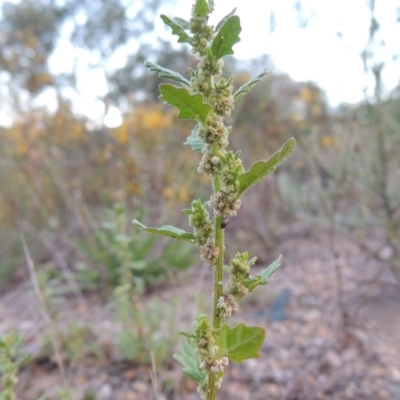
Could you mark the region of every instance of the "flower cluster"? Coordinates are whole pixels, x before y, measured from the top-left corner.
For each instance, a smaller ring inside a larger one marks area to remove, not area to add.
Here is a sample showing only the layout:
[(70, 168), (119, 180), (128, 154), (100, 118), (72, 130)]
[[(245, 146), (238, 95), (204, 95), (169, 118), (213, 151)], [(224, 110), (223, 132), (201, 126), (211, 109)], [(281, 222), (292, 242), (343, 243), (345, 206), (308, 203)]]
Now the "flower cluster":
[(232, 92), (233, 92), (232, 79), (227, 80), (222, 77), (215, 85), (214, 90), (209, 99), (212, 104), (214, 104), (214, 109), (219, 116), (225, 117), (229, 117), (234, 107), (234, 98)]
[(210, 220), (209, 214), (206, 208), (203, 203), (199, 200), (194, 200), (191, 204), (191, 210), (185, 210), (185, 212), (189, 217), (189, 225), (194, 228), (195, 236), (196, 243), (202, 247), (210, 238), (214, 232), (214, 228)]
[(235, 216), (241, 204), (240, 200), (238, 199), (238, 195), (240, 188), (239, 176), (243, 173), (244, 169), (238, 153), (234, 154), (232, 151), (228, 151), (221, 159), (221, 164), (220, 169), (222, 180), (222, 186), (221, 190), (212, 196), (210, 203), (214, 211), (217, 216), (221, 215), (227, 217)]
[(210, 204), (214, 211), (217, 216), (223, 216), (228, 218), (236, 215), (239, 208), (240, 208), (241, 202), (240, 200), (236, 200), (236, 195), (231, 195), (224, 190), (220, 190), (220, 191), (211, 196)]
[(211, 111), (207, 120), (207, 124), (205, 128), (199, 130), (199, 136), (207, 145), (212, 146), (216, 146), (220, 149), (224, 149), (228, 145), (228, 141), (229, 129), (225, 126), (222, 119), (224, 118)]
[(199, 55), (200, 57), (204, 57), (207, 53), (208, 47), (208, 43), (211, 39), (213, 35), (213, 30), (212, 26), (207, 25), (208, 15), (203, 15), (197, 11), (195, 3), (192, 8), (190, 23), (190, 29), (193, 34), (192, 45), (192, 52)]
[(227, 288), (227, 292), (233, 295), (238, 300), (248, 294), (248, 290), (245, 283), (250, 277), (250, 269), (255, 263), (258, 258), (254, 257), (249, 260), (248, 257), (249, 257), (247, 252), (242, 253), (237, 253), (235, 257), (231, 260), (229, 269), (230, 275), (230, 280)]
[(211, 265), (215, 265), (219, 254), (219, 249), (216, 245), (212, 236), (214, 233), (214, 228), (209, 216), (209, 214), (204, 204), (199, 200), (194, 200), (191, 205), (191, 210), (185, 210), (185, 212), (189, 217), (189, 225), (194, 228), (195, 242), (200, 250), (201, 256), (202, 259)]
[(200, 246), (200, 248), (201, 258), (209, 264), (211, 265), (215, 265), (217, 261), (219, 254), (219, 249), (217, 245), (215, 243), (213, 239), (209, 239), (204, 245)]
[(233, 295), (226, 293), (218, 299), (218, 303), (217, 306), (221, 311), (221, 316), (225, 318), (229, 318), (237, 312), (239, 308), (239, 306), (236, 299)]
[(209, 321), (206, 315), (201, 315), (196, 319), (195, 328), (195, 345), (196, 351), (200, 359), (200, 369), (215, 373), (219, 373), (223, 372), (224, 368), (229, 362), (227, 357), (223, 356), (222, 357), (218, 356), (219, 347), (216, 343), (214, 334), (214, 330)]
[(256, 256), (249, 260), (247, 251), (244, 253), (237, 253), (235, 257), (231, 261), (229, 267), (226, 267), (226, 271), (230, 274), (230, 279), (224, 291), (223, 296), (220, 297), (218, 301), (218, 307), (223, 318), (228, 318), (237, 312), (239, 307), (238, 305), (238, 301), (249, 293), (249, 289), (247, 288), (246, 283), (250, 277), (250, 268), (256, 263)]

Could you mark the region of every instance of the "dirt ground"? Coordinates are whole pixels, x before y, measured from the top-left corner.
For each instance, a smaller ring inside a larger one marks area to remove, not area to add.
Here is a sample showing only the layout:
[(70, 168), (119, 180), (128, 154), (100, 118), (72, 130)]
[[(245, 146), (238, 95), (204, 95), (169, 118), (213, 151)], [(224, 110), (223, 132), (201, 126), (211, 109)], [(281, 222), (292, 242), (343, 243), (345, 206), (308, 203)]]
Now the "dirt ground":
[[(229, 323), (242, 322), (263, 326), (267, 329), (267, 338), (262, 348), (260, 359), (249, 360), (240, 365), (230, 363), (218, 398), (234, 400), (312, 400), (316, 399), (355, 400), (400, 400), (400, 291), (396, 286), (388, 268), (367, 257), (358, 247), (345, 240), (336, 239), (333, 247), (331, 238), (326, 234), (310, 235), (299, 234), (285, 237), (275, 245), (279, 252), (268, 257), (271, 262), (282, 252), (284, 264), (271, 279), (267, 287), (260, 288), (243, 303), (239, 314)], [(103, 356), (88, 355), (76, 361), (65, 360), (67, 386), (76, 390), (76, 399), (83, 399), (83, 392), (91, 390), (97, 400), (156, 400), (155, 385), (151, 382), (151, 366), (123, 361), (115, 355), (113, 343), (119, 327), (111, 310), (99, 294), (88, 294), (83, 297), (68, 295), (57, 303), (59, 321), (81, 321), (91, 327), (91, 339), (102, 351)], [(25, 351), (39, 354), (43, 346), (43, 338), (48, 328), (38, 309), (29, 282), (23, 282), (0, 297), (0, 333), (14, 328), (25, 335)], [(210, 287), (211, 275), (206, 266), (200, 265), (193, 268), (173, 285), (163, 285), (142, 299), (143, 304), (150, 303), (156, 299), (164, 304), (177, 302), (175, 329), (189, 329), (197, 311), (200, 291), (207, 300), (206, 288)], [(47, 356), (36, 357), (32, 363), (21, 371), (19, 385), (19, 400), (37, 400), (40, 393), (46, 393), (50, 399), (56, 399), (55, 388), (62, 385), (61, 374), (51, 350)], [(194, 384), (183, 376), (179, 364), (172, 359), (156, 370), (159, 400), (198, 400)], [(339, 281), (343, 281), (342, 296), (338, 288)], [(168, 334), (162, 331), (164, 322), (160, 319), (160, 334)]]

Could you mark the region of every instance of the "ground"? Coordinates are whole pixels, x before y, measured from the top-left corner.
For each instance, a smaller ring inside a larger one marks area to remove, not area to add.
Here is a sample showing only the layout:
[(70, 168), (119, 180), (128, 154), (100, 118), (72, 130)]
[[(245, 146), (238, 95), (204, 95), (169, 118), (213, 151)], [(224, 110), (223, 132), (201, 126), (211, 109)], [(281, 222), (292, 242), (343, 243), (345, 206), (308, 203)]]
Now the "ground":
[[(333, 239), (327, 234), (312, 235), (301, 230), (296, 234), (282, 236), (269, 256), (271, 262), (282, 252), (284, 264), (271, 279), (269, 284), (247, 298), (231, 325), (239, 321), (266, 327), (267, 336), (259, 359), (249, 360), (240, 365), (230, 363), (218, 398), (234, 400), (312, 400), (321, 399), (350, 400), (393, 400), (400, 398), (400, 292), (387, 268), (364, 255), (359, 248), (345, 239)], [(148, 364), (124, 361), (114, 351), (114, 341), (120, 327), (103, 295), (86, 293), (82, 295), (58, 296), (63, 300), (56, 305), (60, 327), (68, 321), (87, 326), (85, 354), (79, 357), (79, 345), (74, 356), (63, 354), (65, 368), (65, 384), (74, 389), (77, 400), (90, 390), (96, 397), (87, 395), (85, 399), (114, 400), (193, 400), (198, 399), (194, 384), (182, 374), (179, 364), (172, 358), (154, 371)], [(144, 307), (156, 300), (164, 305), (175, 304), (176, 310), (172, 324), (175, 329), (189, 329), (199, 306), (207, 306), (211, 275), (206, 265), (197, 265), (173, 284), (163, 285), (153, 290), (139, 301)], [(0, 296), (0, 332), (13, 328), (25, 334), (25, 350), (37, 354), (43, 351), (43, 336), (48, 334), (49, 327), (39, 311), (28, 280)], [(49, 350), (20, 371), (19, 400), (37, 400), (40, 393), (47, 393), (51, 399), (63, 398), (55, 393), (55, 387), (62, 387), (63, 383), (54, 352)], [(165, 321), (161, 318), (159, 322), (160, 335), (167, 335)], [(94, 351), (87, 351), (87, 335)], [(170, 349), (171, 354), (177, 349)]]

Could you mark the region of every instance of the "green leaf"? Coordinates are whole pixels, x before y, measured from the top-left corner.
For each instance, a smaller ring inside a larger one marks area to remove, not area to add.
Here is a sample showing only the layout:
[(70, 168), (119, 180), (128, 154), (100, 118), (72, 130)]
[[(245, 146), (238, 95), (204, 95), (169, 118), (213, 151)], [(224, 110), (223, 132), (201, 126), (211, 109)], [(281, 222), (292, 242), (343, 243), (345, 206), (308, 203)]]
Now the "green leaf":
[(274, 272), (281, 266), (282, 258), (281, 254), (277, 260), (276, 260), (265, 269), (261, 271), (260, 272), (257, 276), (255, 276), (260, 278), (259, 283), (260, 285), (264, 285), (268, 283), (269, 279)]
[(231, 329), (227, 324), (222, 325), (220, 332), (219, 345), (222, 352), (221, 356), (225, 356), (234, 361), (240, 363), (244, 360), (250, 358), (260, 358), (259, 350), (266, 336), (266, 332), (264, 328), (260, 327), (249, 327), (242, 323)]
[(200, 124), (198, 124), (192, 129), (191, 134), (186, 140), (183, 144), (191, 147), (192, 151), (202, 151), (205, 145), (205, 143), (198, 137), (198, 133), (200, 128)]
[(179, 354), (174, 354), (174, 358), (183, 365), (183, 371), (192, 379), (200, 384), (203, 384), (206, 378), (206, 373), (199, 368), (200, 361), (198, 356), (195, 351), (195, 349), (190, 339), (184, 338), (182, 345), (181, 345)]
[(188, 80), (178, 73), (174, 71), (170, 70), (152, 62), (147, 61), (144, 65), (145, 67), (150, 69), (150, 71), (156, 72), (159, 74), (160, 78), (164, 78), (169, 79), (182, 84), (185, 86), (190, 87), (190, 83)]
[(266, 161), (258, 161), (252, 165), (250, 169), (239, 176), (240, 188), (237, 198), (239, 198), (252, 186), (259, 182), (265, 177), (271, 173), (276, 170), (277, 167), (291, 154), (295, 147), (296, 142), (294, 138), (291, 138), (274, 154)]
[(215, 29), (215, 33), (218, 33), (221, 28), (225, 23), (228, 19), (234, 15), (236, 11), (236, 6), (232, 11), (223, 18), (220, 21), (217, 25)]
[(161, 18), (165, 24), (169, 26), (172, 30), (172, 33), (178, 36), (178, 43), (192, 43), (192, 39), (185, 31), (186, 27), (182, 23), (180, 20), (170, 18), (165, 15), (161, 15)]
[(269, 266), (254, 277), (250, 277), (250, 278), (246, 280), (244, 284), (249, 291), (250, 292), (254, 291), (258, 286), (267, 284), (271, 275), (280, 267), (282, 259), (282, 256), (280, 255), (277, 260), (276, 260), (270, 265)]
[(241, 99), (245, 94), (249, 93), (256, 84), (261, 81), (262, 78), (266, 75), (267, 75), (268, 71), (266, 69), (263, 71), (257, 76), (251, 80), (240, 87), (238, 89), (234, 94), (234, 100), (237, 101), (241, 100)]
[(171, 237), (189, 242), (190, 243), (194, 244), (194, 235), (183, 230), (169, 225), (164, 225), (159, 228), (147, 227), (135, 219), (132, 222), (135, 226), (144, 231), (150, 233), (158, 235)]
[(194, 7), (194, 13), (196, 16), (203, 17), (207, 17), (210, 12), (210, 10), (208, 4), (206, 0), (197, 0)]
[(187, 89), (183, 88), (179, 88), (175, 86), (167, 84), (161, 84), (159, 88), (161, 93), (160, 99), (177, 108), (179, 111), (178, 117), (182, 119), (194, 119), (199, 121), (205, 123), (208, 115), (212, 108), (211, 106), (203, 103), (204, 97), (202, 93), (191, 95)]
[(241, 31), (240, 20), (238, 16), (233, 16), (228, 18), (221, 27), (217, 34), (214, 38), (211, 46), (211, 50), (214, 57), (218, 59), (226, 55), (232, 54), (234, 53), (232, 47), (234, 44), (240, 41), (239, 35)]
[(185, 30), (190, 30), (190, 22), (182, 18), (178, 17), (173, 17), (173, 20), (178, 24)]

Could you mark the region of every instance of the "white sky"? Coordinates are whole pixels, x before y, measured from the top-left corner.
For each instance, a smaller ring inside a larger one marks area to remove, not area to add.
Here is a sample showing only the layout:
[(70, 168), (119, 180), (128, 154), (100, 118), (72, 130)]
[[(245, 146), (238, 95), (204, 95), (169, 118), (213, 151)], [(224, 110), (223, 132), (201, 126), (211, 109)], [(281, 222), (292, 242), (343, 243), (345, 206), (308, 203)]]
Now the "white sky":
[[(370, 14), (366, 0), (301, 0), (306, 18), (310, 16), (308, 25), (304, 30), (298, 27), (297, 14), (293, 6), (296, 0), (215, 0), (216, 8), (211, 21), (214, 25), (236, 6), (242, 25), (241, 40), (234, 48), (235, 56), (242, 59), (258, 57), (264, 54), (270, 55), (277, 70), (288, 73), (295, 81), (314, 81), (324, 90), (331, 105), (335, 106), (342, 102), (355, 103), (364, 97), (364, 87), (373, 88), (373, 82), (364, 73), (363, 66), (360, 56), (368, 40), (370, 20)], [(376, 0), (375, 13), (377, 20), (382, 24), (378, 37), (385, 41), (385, 46), (380, 48), (377, 53), (377, 60), (384, 61), (383, 82), (387, 89), (393, 89), (400, 82), (400, 59), (396, 62), (391, 61), (392, 55), (400, 50), (400, 23), (396, 23), (396, 8), (400, 6), (400, 0)], [(69, 93), (74, 102), (75, 110), (97, 121), (104, 115), (104, 105), (97, 99), (107, 93), (107, 84), (101, 69), (89, 70), (88, 64), (92, 56), (81, 50), (80, 61), (77, 66), (80, 73), (78, 80), (79, 96), (71, 90)], [(66, 39), (61, 39), (61, 45), (50, 60), (52, 70), (57, 73), (72, 68), (73, 56), (76, 52)], [(193, 0), (174, 0), (162, 10), (165, 14), (189, 19)], [(112, 107), (103, 122), (110, 126), (118, 125), (122, 120), (118, 110)], [(112, 65), (123, 66), (126, 52), (122, 51), (112, 61)], [(275, 15), (276, 29), (270, 34), (270, 16), (271, 10)], [(169, 37), (175, 44), (178, 38), (174, 35), (170, 35), (170, 29), (166, 27), (164, 38)], [(47, 93), (42, 100), (43, 104), (52, 104), (51, 94)], [(163, 24), (160, 19), (158, 25), (163, 30)], [(342, 36), (338, 37), (337, 32), (341, 32)], [(130, 51), (134, 51), (130, 45)]]
[[(356, 102), (362, 99), (367, 82), (360, 56), (368, 40), (370, 20), (370, 13), (366, 0), (301, 0), (306, 17), (311, 16), (308, 26), (304, 30), (298, 27), (296, 13), (293, 6), (295, 0), (215, 0), (216, 5), (215, 16), (216, 23), (234, 7), (238, 7), (236, 13), (240, 16), (242, 29), (241, 40), (234, 48), (236, 57), (249, 58), (269, 53), (278, 70), (286, 72), (295, 80), (314, 81), (327, 92), (328, 99), (333, 106), (343, 102)], [(379, 36), (385, 40), (386, 45), (379, 53), (379, 59), (387, 63), (384, 73), (384, 82), (388, 89), (395, 87), (400, 81), (400, 62), (394, 63), (390, 60), (393, 54), (400, 51), (400, 23), (396, 23), (396, 8), (400, 6), (400, 0), (376, 0), (375, 13), (377, 20), (382, 24)], [(183, 17), (190, 15), (191, 1), (181, 0), (179, 6), (175, 7), (172, 15)], [(269, 16), (271, 11), (275, 13), (276, 27), (274, 34), (270, 34)], [(341, 39), (336, 35), (339, 30), (342, 34)]]

